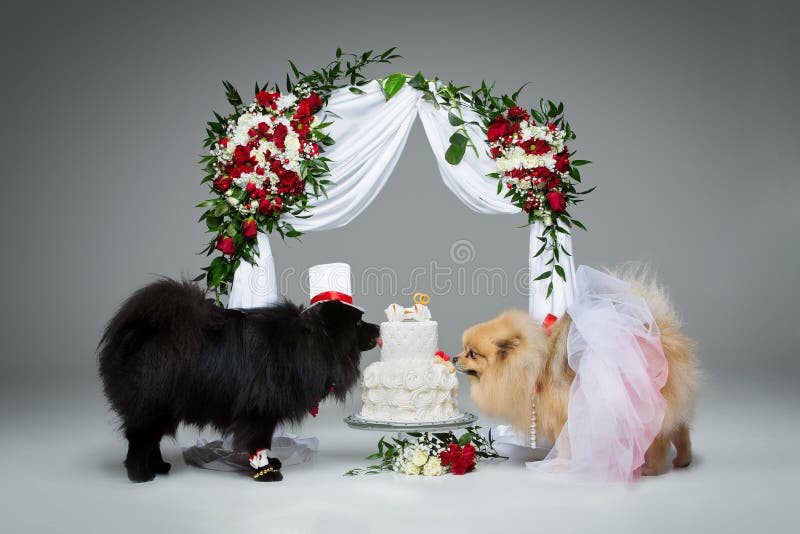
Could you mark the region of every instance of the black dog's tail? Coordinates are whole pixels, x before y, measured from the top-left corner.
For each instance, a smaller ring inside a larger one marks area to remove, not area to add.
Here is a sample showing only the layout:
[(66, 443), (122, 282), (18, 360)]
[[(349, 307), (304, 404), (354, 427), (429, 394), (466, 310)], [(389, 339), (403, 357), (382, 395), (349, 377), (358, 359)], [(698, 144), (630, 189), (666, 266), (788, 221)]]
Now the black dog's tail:
[[(131, 395), (138, 395), (134, 388), (160, 389), (169, 388), (178, 378), (177, 373), (196, 352), (210, 326), (221, 317), (215, 306), (207, 300), (202, 289), (193, 283), (162, 279), (139, 289), (127, 299), (107, 325), (99, 344), (99, 370), (107, 397), (116, 411), (124, 411), (131, 403)], [(153, 384), (148, 375), (148, 369), (158, 369), (165, 383)]]

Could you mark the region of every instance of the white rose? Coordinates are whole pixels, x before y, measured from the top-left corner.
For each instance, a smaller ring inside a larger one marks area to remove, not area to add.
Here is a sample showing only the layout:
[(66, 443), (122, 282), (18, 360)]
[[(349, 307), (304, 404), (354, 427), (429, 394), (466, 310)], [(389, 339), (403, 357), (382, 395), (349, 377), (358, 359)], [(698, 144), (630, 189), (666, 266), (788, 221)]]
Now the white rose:
[(235, 206), (239, 204), (239, 200), (237, 198), (230, 196), (226, 199), (230, 206)]
[(300, 149), (300, 144), (298, 136), (293, 134), (289, 134), (285, 139), (285, 147), (286, 151), (291, 152), (296, 152)]
[(403, 469), (404, 474), (409, 475), (419, 475), (420, 473), (420, 467), (416, 465), (412, 462), (407, 462), (404, 467), (404, 471)]
[(422, 472), (426, 476), (439, 476), (444, 474), (444, 469), (439, 458), (434, 456), (431, 456), (425, 465)]
[(412, 458), (410, 462), (416, 465), (416, 466), (421, 467), (425, 465), (428, 460), (429, 456), (428, 451), (423, 448), (419, 448)]

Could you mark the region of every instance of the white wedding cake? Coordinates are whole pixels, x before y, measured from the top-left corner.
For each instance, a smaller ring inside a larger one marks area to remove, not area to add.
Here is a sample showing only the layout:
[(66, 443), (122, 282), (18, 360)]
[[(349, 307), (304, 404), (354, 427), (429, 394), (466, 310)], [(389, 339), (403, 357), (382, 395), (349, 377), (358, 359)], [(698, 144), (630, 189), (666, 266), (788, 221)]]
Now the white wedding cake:
[(428, 295), (417, 293), (414, 297), (415, 306), (406, 309), (394, 303), (386, 309), (387, 321), (380, 324), (381, 336), (383, 342), (380, 361), (373, 363), (366, 368), (363, 375), (363, 404), (361, 416), (366, 419), (391, 422), (437, 422), (459, 417), (457, 402), (457, 380), (454, 367), (445, 353), (437, 353), (438, 343), (438, 323), (432, 320), (427, 305), (430, 299)]

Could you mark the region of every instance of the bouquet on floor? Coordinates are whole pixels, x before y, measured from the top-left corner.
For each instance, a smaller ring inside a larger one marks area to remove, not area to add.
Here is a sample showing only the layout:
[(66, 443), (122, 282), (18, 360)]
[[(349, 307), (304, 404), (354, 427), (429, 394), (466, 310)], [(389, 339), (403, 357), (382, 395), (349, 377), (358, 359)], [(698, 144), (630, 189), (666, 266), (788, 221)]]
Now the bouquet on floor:
[(380, 460), (379, 463), (363, 468), (352, 469), (344, 474), (348, 476), (363, 474), (375, 474), (385, 471), (392, 471), (406, 475), (439, 476), (449, 473), (456, 475), (462, 475), (475, 470), (478, 459), (503, 458), (494, 450), (491, 430), (485, 439), (479, 432), (480, 427), (467, 427), (467, 432), (458, 437), (451, 432), (443, 433), (427, 433), (413, 432), (405, 434), (412, 439), (381, 438), (378, 443), (378, 451), (366, 458), (370, 460)]

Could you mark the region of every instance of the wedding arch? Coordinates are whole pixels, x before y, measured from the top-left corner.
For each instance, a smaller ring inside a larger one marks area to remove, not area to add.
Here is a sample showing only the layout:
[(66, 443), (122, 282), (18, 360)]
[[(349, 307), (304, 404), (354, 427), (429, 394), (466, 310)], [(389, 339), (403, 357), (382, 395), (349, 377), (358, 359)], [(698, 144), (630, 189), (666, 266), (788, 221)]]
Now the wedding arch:
[(255, 87), (255, 99), (246, 103), (231, 84), (224, 82), (233, 112), (226, 117), (216, 114), (207, 131), (210, 153), (202, 158), (213, 198), (198, 205), (206, 209), (202, 217), (214, 237), (204, 251), (209, 255), (219, 252), (202, 277), (218, 295), (228, 293), (228, 307), (247, 308), (268, 305), (278, 300), (275, 270), (268, 234), (276, 231), (282, 237), (296, 237), (305, 232), (335, 229), (349, 224), (376, 198), (397, 164), (415, 119), (419, 117), (436, 159), (439, 172), (447, 188), (471, 210), (488, 214), (527, 213), (529, 226), (529, 312), (539, 320), (550, 314), (561, 316), (573, 299), (575, 278), (570, 229), (585, 227), (568, 213), (568, 206), (578, 203), (586, 192), (575, 189), (581, 178), (578, 167), (590, 162), (573, 159), (566, 144), (576, 136), (564, 118), (563, 105), (540, 99), (538, 109), (525, 110), (516, 105), (520, 93), (495, 96), (484, 81), (477, 90), (418, 75), (394, 74), (378, 80), (366, 79), (361, 70), (369, 64), (388, 63), (397, 56), (392, 48), (382, 53), (347, 54), (337, 49), (335, 61), (306, 75), (290, 62), (293, 76), (286, 76), (285, 91), (276, 84)]

